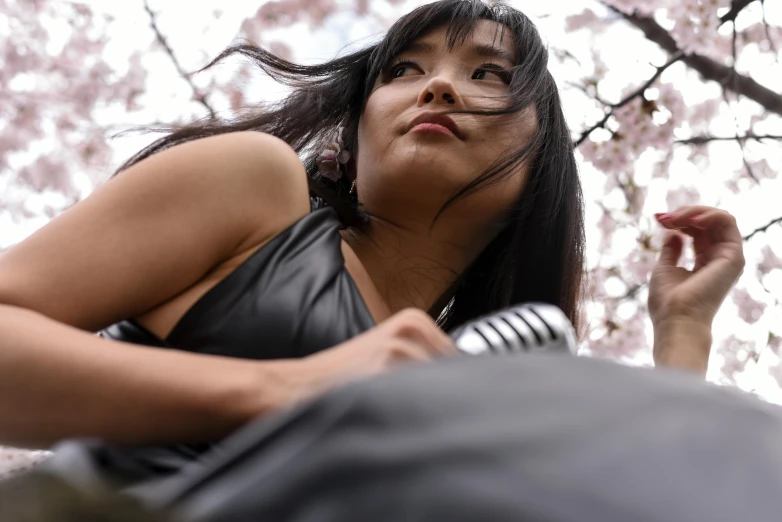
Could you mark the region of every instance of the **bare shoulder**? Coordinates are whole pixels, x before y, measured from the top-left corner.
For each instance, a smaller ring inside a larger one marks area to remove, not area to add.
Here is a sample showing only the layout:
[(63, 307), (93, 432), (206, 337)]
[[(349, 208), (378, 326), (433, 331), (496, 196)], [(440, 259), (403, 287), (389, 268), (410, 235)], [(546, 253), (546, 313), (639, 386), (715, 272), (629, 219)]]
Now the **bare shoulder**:
[[(172, 169), (161, 166), (160, 172), (189, 170), (190, 176), (180, 181), (184, 184), (199, 181), (192, 178), (194, 172), (207, 185), (206, 189), (228, 206), (234, 206), (246, 211), (248, 216), (255, 216), (264, 222), (256, 229), (266, 231), (280, 231), (310, 211), (306, 171), (296, 152), (283, 140), (265, 133), (249, 131), (240, 131), (204, 138), (183, 144), (161, 153), (161, 161), (184, 164), (193, 168), (182, 169), (180, 165)], [(170, 158), (162, 157), (169, 152)]]
[(282, 195), (291, 190), (293, 194), (300, 195), (300, 200), (308, 205), (306, 172), (296, 152), (284, 141), (271, 135), (259, 132), (245, 131), (226, 134), (203, 139), (192, 144), (202, 146), (205, 154), (210, 156), (210, 160), (219, 163), (225, 162), (235, 176), (234, 180), (242, 184), (246, 183), (261, 190), (266, 194)]
[(224, 263), (270, 239), (309, 212), (307, 174), (296, 153), (286, 143), (270, 135), (254, 132), (236, 132), (185, 142), (155, 154), (129, 167), (25, 240), (0, 255), (0, 303), (24, 307), (70, 325), (94, 331), (122, 319), (143, 314), (189, 289)]

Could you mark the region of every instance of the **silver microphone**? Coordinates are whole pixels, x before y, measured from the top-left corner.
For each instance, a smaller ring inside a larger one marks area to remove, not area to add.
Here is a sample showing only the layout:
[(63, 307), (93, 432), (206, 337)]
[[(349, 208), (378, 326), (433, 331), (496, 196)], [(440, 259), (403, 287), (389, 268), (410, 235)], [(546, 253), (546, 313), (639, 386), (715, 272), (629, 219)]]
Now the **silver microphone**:
[(469, 322), (450, 332), (449, 335), (458, 349), (465, 354), (474, 355), (491, 354), (496, 355), (529, 352), (560, 352), (575, 355), (577, 350), (577, 343), (574, 329), (569, 320), (559, 308), (550, 304), (533, 302), (517, 305), (482, 317)]

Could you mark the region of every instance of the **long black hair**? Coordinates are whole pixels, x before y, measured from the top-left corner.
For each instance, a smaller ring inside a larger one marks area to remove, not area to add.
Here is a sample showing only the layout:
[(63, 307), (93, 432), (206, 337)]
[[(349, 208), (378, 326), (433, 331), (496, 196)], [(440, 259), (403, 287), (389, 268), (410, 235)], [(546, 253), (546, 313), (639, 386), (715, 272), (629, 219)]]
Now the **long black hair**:
[(515, 44), (516, 63), (510, 78), (508, 105), (499, 111), (453, 111), (486, 114), (510, 114), (534, 107), (538, 129), (533, 139), (495, 161), (491, 167), (449, 199), (437, 215), (455, 201), (510, 174), (524, 161), (529, 165), (528, 181), (522, 194), (515, 203), (501, 231), (459, 279), (456, 289), (450, 289), (430, 313), (440, 314), (439, 324), (446, 330), (478, 316), (524, 301), (548, 302), (559, 306), (578, 328), (584, 257), (583, 199), (570, 132), (565, 121), (556, 84), (547, 68), (548, 52), (534, 24), (521, 12), (503, 4), (487, 5), (478, 0), (442, 0), (418, 8), (398, 20), (379, 43), (322, 64), (306, 66), (288, 62), (252, 44), (231, 45), (201, 71), (236, 53), (249, 58), (275, 80), (292, 88), (291, 94), (280, 102), (228, 120), (204, 120), (176, 128), (129, 159), (118, 172), (159, 151), (190, 140), (236, 131), (261, 131), (281, 138), (300, 154), (309, 175), (309, 191), (335, 209), (343, 226), (363, 228), (370, 221), (355, 195), (350, 195), (351, 175), (334, 182), (318, 177), (316, 155), (338, 126), (343, 126), (346, 149), (357, 150), (357, 126), (376, 79), (400, 52), (427, 31), (446, 26), (448, 42), (452, 47), (467, 38), (480, 20), (497, 22), (504, 32), (509, 32)]

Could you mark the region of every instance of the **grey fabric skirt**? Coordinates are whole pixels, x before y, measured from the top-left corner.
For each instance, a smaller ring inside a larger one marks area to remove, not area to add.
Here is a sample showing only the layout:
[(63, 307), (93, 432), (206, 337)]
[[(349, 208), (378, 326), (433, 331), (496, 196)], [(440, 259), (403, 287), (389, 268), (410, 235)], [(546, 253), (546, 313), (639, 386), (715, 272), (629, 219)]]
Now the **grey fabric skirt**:
[[(284, 413), (252, 423), (224, 441), (212, 452), (173, 477), (140, 481), (124, 491), (154, 509), (174, 510), (175, 520), (195, 522), (282, 521), (298, 522), (503, 521), (601, 522), (654, 521), (776, 521), (782, 520), (782, 416), (780, 409), (740, 392), (708, 385), (696, 377), (672, 371), (628, 368), (604, 361), (543, 354), (522, 356), (461, 358), (415, 366), (341, 388)], [(85, 487), (93, 487), (111, 474), (111, 462), (99, 462), (81, 441), (63, 444), (60, 470)]]

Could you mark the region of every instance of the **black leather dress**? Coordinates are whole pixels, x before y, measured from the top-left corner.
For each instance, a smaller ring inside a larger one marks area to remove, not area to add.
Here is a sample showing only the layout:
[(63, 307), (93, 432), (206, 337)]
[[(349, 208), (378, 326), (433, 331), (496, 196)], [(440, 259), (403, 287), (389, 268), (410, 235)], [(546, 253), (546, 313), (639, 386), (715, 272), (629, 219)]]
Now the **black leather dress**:
[[(102, 331), (99, 335), (116, 340), (149, 346), (248, 359), (269, 359), (302, 357), (336, 345), (374, 326), (374, 321), (354, 281), (345, 267), (341, 247), (340, 224), (335, 210), (322, 204), (321, 200), (311, 199), (311, 212), (282, 232), (254, 253), (229, 275), (210, 290), (189, 309), (165, 339), (160, 339), (132, 319), (121, 321)], [(102, 461), (114, 463), (128, 479), (141, 479), (175, 472), (210, 448), (212, 444), (127, 448), (101, 447)]]

